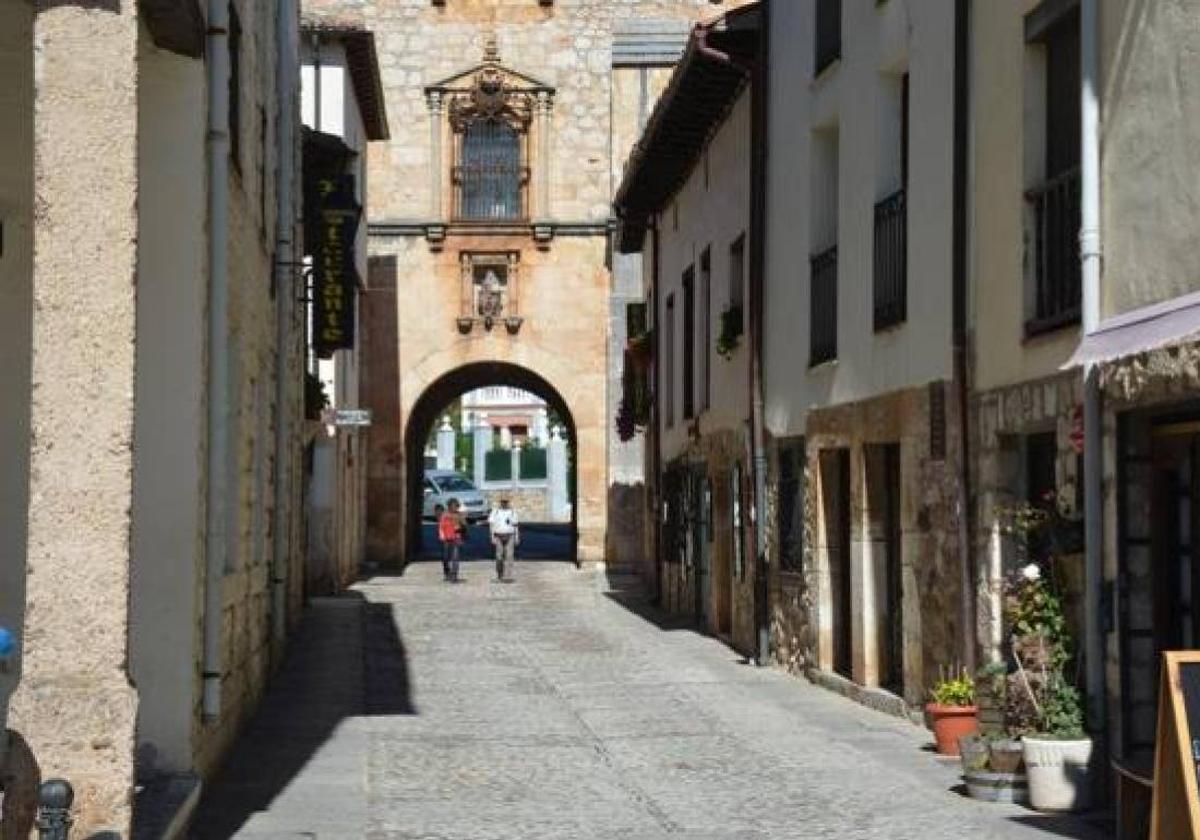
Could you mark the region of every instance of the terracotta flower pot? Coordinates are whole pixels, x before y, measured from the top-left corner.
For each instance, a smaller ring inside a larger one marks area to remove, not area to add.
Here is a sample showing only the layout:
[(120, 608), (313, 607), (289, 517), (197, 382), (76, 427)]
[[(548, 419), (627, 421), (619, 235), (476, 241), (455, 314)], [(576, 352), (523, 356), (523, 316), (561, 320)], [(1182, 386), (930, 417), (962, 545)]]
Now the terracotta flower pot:
[(947, 706), (929, 702), (925, 708), (934, 733), (937, 750), (940, 755), (956, 756), (960, 754), (959, 739), (978, 732), (977, 706)]

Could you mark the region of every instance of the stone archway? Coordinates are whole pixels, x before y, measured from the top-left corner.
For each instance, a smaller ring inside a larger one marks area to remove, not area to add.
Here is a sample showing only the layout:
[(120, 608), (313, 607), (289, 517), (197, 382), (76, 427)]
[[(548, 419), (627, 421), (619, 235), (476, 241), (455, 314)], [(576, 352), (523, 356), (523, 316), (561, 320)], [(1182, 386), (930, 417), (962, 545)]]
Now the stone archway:
[[(579, 438), (573, 411), (563, 395), (547, 380), (528, 368), (504, 362), (477, 362), (464, 365), (447, 372), (429, 384), (422, 392), (407, 415), (404, 430), (405, 463), (404, 484), (404, 536), (406, 558), (412, 559), (419, 555), (421, 548), (423, 451), (426, 442), (447, 405), (466, 392), (486, 386), (509, 386), (532, 393), (544, 400), (565, 421), (568, 446), (579, 455)], [(572, 508), (570, 556), (562, 558), (579, 563), (582, 558), (579, 547), (581, 505), (577, 502)], [(582, 501), (577, 470), (569, 496)]]

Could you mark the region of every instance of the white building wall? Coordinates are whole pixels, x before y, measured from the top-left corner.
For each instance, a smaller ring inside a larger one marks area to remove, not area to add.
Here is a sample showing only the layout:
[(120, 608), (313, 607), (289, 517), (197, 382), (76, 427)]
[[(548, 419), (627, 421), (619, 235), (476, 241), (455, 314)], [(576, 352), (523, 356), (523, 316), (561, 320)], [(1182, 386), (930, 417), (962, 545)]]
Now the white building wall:
[[(748, 409), (748, 338), (745, 332), (731, 358), (725, 359), (716, 354), (715, 343), (720, 331), (720, 318), (730, 299), (731, 245), (748, 231), (750, 211), (751, 94), (747, 87), (712, 138), (703, 158), (659, 220), (660, 241), (659, 318), (666, 318), (666, 296), (674, 294), (674, 423), (662, 429), (662, 458), (669, 462), (688, 448), (690, 422), (684, 419), (684, 381), (685, 305), (682, 274), (694, 266), (697, 316), (695, 342), (696, 394), (694, 404), (702, 435), (721, 430), (736, 430), (746, 422)], [(705, 248), (711, 248), (710, 356), (712, 406), (703, 409), (704, 335), (703, 288), (701, 278), (701, 257)], [(659, 342), (668, 334), (661, 324), (657, 333)], [(742, 277), (748, 282), (748, 263)]]
[(203, 562), (204, 456), (206, 441), (206, 378), (207, 236), (206, 80), (204, 63), (158, 50), (143, 36), (140, 61), (145, 71), (139, 91), (139, 209), (136, 390), (135, 406), (131, 597), (130, 668), (139, 690), (138, 738), (144, 770), (185, 771), (193, 769), (192, 722), (197, 698), (194, 661), (180, 653), (196, 650), (199, 613), (194, 592)]
[[(953, 117), (953, 3), (949, 0), (890, 0), (886, 3), (842, 3), (842, 58), (814, 78), (814, 3), (783, 3), (773, 6), (771, 43), (788, 47), (773, 49), (770, 91), (769, 165), (764, 323), (766, 423), (774, 436), (803, 434), (808, 409), (859, 400), (951, 377), (951, 253)], [(874, 205), (900, 185), (899, 79), (907, 71), (910, 78), (908, 206), (907, 321), (899, 326), (876, 334), (873, 322)], [(836, 242), (839, 251), (837, 361), (809, 368), (810, 310), (809, 257)], [(827, 191), (836, 183), (836, 216)], [(836, 178), (824, 165), (836, 160)]]

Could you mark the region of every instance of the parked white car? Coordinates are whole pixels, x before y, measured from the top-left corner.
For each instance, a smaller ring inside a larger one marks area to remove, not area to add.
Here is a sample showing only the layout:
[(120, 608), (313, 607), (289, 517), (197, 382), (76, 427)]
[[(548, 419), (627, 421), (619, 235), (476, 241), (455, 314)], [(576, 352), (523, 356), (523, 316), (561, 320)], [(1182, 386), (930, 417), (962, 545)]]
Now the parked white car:
[(427, 519), (433, 519), (438, 506), (446, 507), (451, 499), (457, 499), (460, 505), (460, 510), (470, 523), (486, 520), (490, 511), (486, 497), (465, 475), (454, 471), (438, 470), (430, 470), (425, 473), (423, 481), (423, 516)]

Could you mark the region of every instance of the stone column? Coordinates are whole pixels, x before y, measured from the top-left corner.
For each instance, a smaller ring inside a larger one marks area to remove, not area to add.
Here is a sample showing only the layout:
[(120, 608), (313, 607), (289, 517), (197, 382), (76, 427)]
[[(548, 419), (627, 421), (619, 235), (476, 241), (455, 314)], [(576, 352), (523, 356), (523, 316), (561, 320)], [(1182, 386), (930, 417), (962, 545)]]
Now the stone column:
[(538, 157), (537, 164), (536, 205), (534, 209), (534, 220), (546, 222), (551, 218), (550, 197), (550, 186), (551, 158), (550, 147), (552, 96), (549, 91), (539, 91), (536, 96), (537, 151)]
[(437, 469), (442, 470), (453, 470), (455, 466), (457, 435), (447, 415), (444, 419), (437, 435)]
[(511, 427), (507, 426), (502, 426), (500, 429), (500, 447), (506, 449), (511, 449), (513, 445)]
[(431, 221), (441, 223), (444, 219), (443, 196), (444, 161), (442, 146), (444, 115), (444, 98), (441, 91), (431, 91), (426, 94), (430, 117), (430, 217)]
[(518, 487), (520, 480), (520, 456), (522, 448), (520, 443), (514, 441), (510, 450), (511, 464), (511, 485), (514, 490)]
[(486, 456), (492, 447), (492, 431), (490, 426), (486, 421), (486, 412), (480, 411), (477, 416), (475, 427), (473, 431), (474, 461), (474, 482), (478, 488), (482, 488), (486, 479)]
[(556, 522), (565, 521), (570, 518), (567, 479), (567, 442), (562, 436), (562, 429), (556, 426), (551, 429), (547, 455), (547, 470), (549, 501), (549, 511), (551, 520)]
[(35, 187), (39, 209), (34, 228), (31, 476), (27, 563), (27, 604), (23, 679), (13, 701), (10, 725), (28, 741), (44, 776), (64, 776), (74, 784), (80, 811), (74, 834), (86, 838), (106, 831), (129, 837), (134, 770), (134, 730), (138, 703), (126, 667), (129, 616), (138, 172), (138, 19), (135, 2), (88, 8), (89, 4), (44, 4), (33, 23), (38, 72), (34, 97)]

